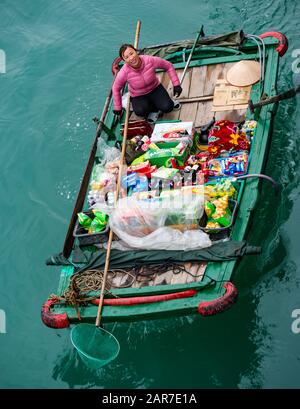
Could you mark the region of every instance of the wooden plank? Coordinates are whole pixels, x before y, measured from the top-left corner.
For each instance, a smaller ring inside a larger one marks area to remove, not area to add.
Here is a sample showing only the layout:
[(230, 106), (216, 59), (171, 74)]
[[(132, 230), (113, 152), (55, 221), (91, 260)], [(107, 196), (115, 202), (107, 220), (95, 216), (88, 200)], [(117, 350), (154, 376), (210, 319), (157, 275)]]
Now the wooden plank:
[(165, 72), (163, 71), (159, 71), (161, 72), (156, 72), (156, 75), (160, 81), (161, 83), (164, 76)]
[[(184, 271), (181, 272), (177, 274), (173, 274), (173, 276), (171, 280), (171, 284), (185, 284), (187, 281), (188, 276), (190, 276), (189, 274)], [(187, 271), (191, 271), (190, 270), (192, 264), (191, 262), (188, 262), (184, 263), (184, 267)]]
[(172, 99), (173, 97), (173, 85), (167, 72), (163, 72), (163, 75), (161, 77), (161, 83), (167, 91)]
[[(184, 272), (183, 274), (182, 272), (182, 276), (181, 279), (182, 279), (181, 283), (186, 283), (189, 277), (191, 277), (189, 273)], [(192, 264), (191, 262), (186, 262), (185, 264), (184, 262), (184, 267), (186, 271), (190, 272)]]
[(216, 112), (215, 115), (216, 121), (220, 121), (221, 120), (226, 119), (233, 122), (240, 122), (244, 120), (246, 116), (247, 110), (248, 109), (244, 109), (240, 110), (235, 109), (230, 111), (226, 111)]
[[(203, 93), (205, 95), (212, 95), (214, 92), (215, 84), (217, 80), (223, 77), (223, 71), (225, 68), (225, 64), (218, 64), (214, 65), (208, 65), (205, 74)], [(197, 112), (195, 120), (195, 127), (203, 126), (210, 122), (213, 118), (214, 114), (211, 110), (212, 106), (212, 101), (210, 100), (205, 102), (199, 102), (198, 105)], [(201, 75), (204, 77), (204, 71)], [(199, 72), (196, 76), (201, 74)]]
[(189, 274), (187, 278), (186, 283), (193, 282), (195, 281), (195, 277), (193, 276), (195, 276), (197, 272), (199, 267), (199, 263), (191, 263), (191, 265), (190, 270), (189, 270), (191, 274)]
[(236, 62), (232, 62), (230, 63), (224, 63), (223, 65), (222, 74), (224, 79), (226, 79), (226, 75), (228, 71), (232, 66), (236, 64)]
[(180, 115), (180, 112), (182, 108), (179, 110), (175, 111), (175, 110), (170, 112), (170, 113), (165, 114), (160, 118), (163, 120), (178, 120)]
[(152, 274), (150, 270), (147, 275), (147, 266), (145, 266), (140, 270), (141, 274), (136, 274), (136, 279), (133, 285), (131, 286), (134, 288), (140, 288), (148, 286), (152, 286), (156, 277), (156, 274), (154, 273)]
[(131, 121), (142, 120), (145, 118), (143, 117), (138, 116), (132, 111), (130, 115), (130, 116), (129, 120)]
[(209, 123), (213, 118), (213, 113), (211, 110), (212, 105), (212, 101), (207, 101), (205, 102), (199, 102), (198, 105), (197, 113), (195, 121), (195, 127), (203, 126)]
[(171, 282), (172, 286), (174, 284), (181, 284), (186, 282), (186, 277), (187, 273), (183, 272), (179, 272), (181, 273), (174, 274), (172, 275)]
[(196, 102), (192, 102), (194, 103), (184, 104), (181, 108), (179, 118), (180, 120), (185, 121), (191, 121), (195, 122), (196, 116), (197, 115), (198, 103)]
[(189, 98), (197, 97), (200, 96), (204, 95), (204, 91), (205, 81), (207, 73), (207, 66), (202, 66), (200, 67), (194, 67), (192, 70), (191, 84), (190, 87)]
[(112, 287), (117, 288), (121, 286), (121, 283), (124, 283), (124, 280), (126, 280), (125, 275), (121, 273), (109, 273), (109, 280), (111, 284)]
[(203, 96), (191, 98), (183, 99), (178, 99), (177, 101), (181, 103), (181, 104), (184, 103), (201, 102), (202, 102), (214, 99), (213, 98), (213, 95), (206, 95), (208, 96)]
[(171, 281), (173, 274), (173, 270), (171, 269), (164, 273), (157, 273), (155, 278), (153, 282), (153, 285), (166, 285), (171, 283)]
[[(185, 75), (185, 77), (182, 84), (181, 85), (183, 91), (182, 92), (180, 96), (182, 98), (188, 98), (189, 96), (191, 81), (192, 74), (192, 70), (188, 70)], [(180, 79), (184, 70), (178, 70), (177, 73), (179, 77)]]
[(237, 110), (241, 110), (246, 109), (248, 108), (248, 104), (244, 104), (240, 105), (234, 105), (216, 106), (212, 105), (211, 110), (214, 112), (223, 112)]
[(195, 281), (199, 282), (200, 280), (201, 282), (204, 276), (207, 265), (207, 262), (203, 262), (198, 265), (198, 269), (196, 273), (196, 276)]
[(213, 94), (215, 85), (217, 79), (223, 78), (223, 74), (222, 73), (224, 68), (223, 64), (218, 64), (214, 65), (211, 65), (207, 66), (207, 69), (205, 81), (203, 94), (205, 95), (209, 95)]

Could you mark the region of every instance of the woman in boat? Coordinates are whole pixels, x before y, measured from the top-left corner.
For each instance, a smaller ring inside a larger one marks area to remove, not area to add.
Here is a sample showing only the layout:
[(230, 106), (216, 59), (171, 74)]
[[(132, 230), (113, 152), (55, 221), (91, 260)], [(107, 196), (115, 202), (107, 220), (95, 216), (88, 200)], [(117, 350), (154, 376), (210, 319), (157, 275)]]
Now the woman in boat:
[(161, 85), (159, 80), (155, 73), (155, 69), (163, 69), (168, 73), (173, 85), (173, 94), (178, 97), (181, 93), (182, 89), (180, 85), (180, 81), (172, 64), (164, 59), (157, 57), (145, 55), (139, 55), (133, 45), (129, 44), (123, 44), (120, 48), (119, 53), (120, 57), (125, 63), (117, 75), (113, 85), (114, 111), (116, 115), (122, 115), (122, 108), (121, 91), (127, 81), (133, 109), (136, 115), (146, 118), (151, 112), (156, 112), (160, 111), (166, 113), (171, 111), (178, 106), (170, 97), (165, 88)]

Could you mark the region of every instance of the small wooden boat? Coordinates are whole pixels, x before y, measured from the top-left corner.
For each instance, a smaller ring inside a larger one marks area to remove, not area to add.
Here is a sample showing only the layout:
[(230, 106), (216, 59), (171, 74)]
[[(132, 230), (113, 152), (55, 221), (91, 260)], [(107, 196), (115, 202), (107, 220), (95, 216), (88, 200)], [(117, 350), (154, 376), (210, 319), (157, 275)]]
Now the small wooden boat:
[[(259, 189), (260, 177), (248, 177), (238, 181), (237, 210), (234, 222), (226, 232), (227, 241), (222, 241), (214, 245), (221, 248), (221, 253), (203, 254), (210, 253), (210, 248), (205, 252), (136, 251), (126, 252), (128, 256), (121, 266), (115, 267), (112, 261), (109, 280), (110, 286), (106, 295), (102, 315), (104, 323), (126, 320), (142, 320), (188, 314), (199, 313), (203, 316), (211, 315), (224, 311), (234, 304), (237, 298), (237, 289), (232, 281), (239, 261), (243, 254), (257, 253), (258, 249), (254, 247), (249, 247), (245, 241), (253, 212), (259, 200)], [(263, 94), (270, 96), (275, 94), (279, 59), (287, 50), (287, 41), (284, 35), (274, 32), (256, 36), (244, 36), (242, 32), (200, 38), (193, 53), (182, 85), (183, 91), (180, 97), (181, 105), (180, 109), (164, 115), (160, 120), (168, 120), (193, 121), (196, 131), (212, 121), (225, 120), (236, 122), (247, 120), (257, 120), (256, 132), (251, 147), (251, 159), (247, 170), (248, 175), (263, 175), (271, 139), (272, 122), (276, 111), (276, 104), (259, 107), (252, 112), (246, 103), (233, 105), (230, 109), (213, 108), (215, 88), (226, 80), (226, 73), (238, 61), (260, 61), (262, 73), (260, 81), (251, 87), (251, 100), (256, 104)], [(105, 250), (94, 247), (94, 262), (99, 254), (98, 264), (78, 261), (78, 246), (74, 246), (66, 251), (59, 261), (62, 266), (57, 294), (49, 298), (42, 307), (42, 320), (48, 327), (59, 328), (86, 321), (94, 322), (97, 314), (97, 297), (99, 297), (99, 271), (104, 268)], [(192, 39), (178, 42), (147, 47), (141, 52), (160, 56), (172, 62), (180, 77), (185, 67), (193, 41)], [(106, 109), (97, 128), (97, 134), (111, 146), (122, 140), (120, 133), (121, 123), (116, 123), (112, 110), (112, 102), (110, 98), (106, 102)], [(85, 285), (76, 281), (85, 275), (94, 274), (94, 286), (78, 300), (72, 299), (72, 290), (82, 289)], [(162, 84), (171, 92), (172, 88), (167, 74), (162, 72), (159, 74)], [(83, 208), (85, 196), (77, 199), (77, 211)], [(74, 219), (70, 224), (69, 235), (73, 233)], [(138, 120), (132, 112), (130, 120)], [(119, 61), (114, 61), (113, 70), (117, 67)], [(230, 248), (231, 253), (225, 253)]]

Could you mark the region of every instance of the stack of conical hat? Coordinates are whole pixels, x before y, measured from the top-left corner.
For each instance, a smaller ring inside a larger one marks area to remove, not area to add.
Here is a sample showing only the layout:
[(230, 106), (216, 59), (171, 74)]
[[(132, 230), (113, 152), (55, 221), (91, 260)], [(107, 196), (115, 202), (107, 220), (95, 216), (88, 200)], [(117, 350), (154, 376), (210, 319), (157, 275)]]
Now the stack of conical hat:
[(227, 80), (231, 85), (240, 87), (241, 86), (248, 86), (254, 84), (259, 80), (261, 76), (260, 66), (259, 62), (247, 60), (242, 60), (233, 65), (227, 72)]

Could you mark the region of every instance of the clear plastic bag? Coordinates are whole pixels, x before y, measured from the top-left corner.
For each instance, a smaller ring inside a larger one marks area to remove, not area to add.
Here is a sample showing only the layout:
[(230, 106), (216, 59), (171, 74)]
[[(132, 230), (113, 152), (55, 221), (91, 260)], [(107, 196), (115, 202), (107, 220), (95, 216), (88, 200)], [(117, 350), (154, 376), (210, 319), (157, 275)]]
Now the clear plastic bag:
[(112, 147), (105, 143), (104, 139), (99, 138), (97, 144), (97, 156), (99, 160), (99, 164), (103, 166), (110, 162), (113, 162), (120, 159), (121, 155), (121, 154), (120, 150), (115, 147)]
[(116, 183), (116, 177), (113, 173), (108, 171), (102, 167), (103, 166), (99, 164), (94, 167), (91, 178), (90, 186), (92, 190), (100, 190), (106, 192), (110, 190), (110, 189), (114, 189), (114, 187)]
[[(162, 227), (143, 237), (138, 237), (130, 235), (122, 231), (114, 231), (121, 239), (118, 245), (118, 249), (124, 250), (128, 250), (128, 247), (132, 249), (157, 250), (184, 250), (184, 251), (203, 248), (210, 247), (212, 243), (207, 234), (200, 230), (189, 230), (182, 232), (176, 229), (169, 227)], [(125, 245), (124, 244), (123, 249), (120, 245), (123, 241)]]
[(138, 200), (133, 197), (120, 199), (112, 213), (110, 219), (110, 227), (117, 236), (128, 246), (135, 248), (151, 250), (151, 249), (182, 250), (198, 249), (211, 246), (211, 242), (208, 235), (199, 230), (199, 222), (203, 214), (203, 195), (191, 194), (164, 198), (157, 198), (149, 200)]

